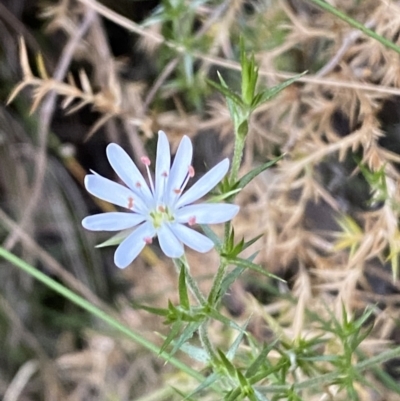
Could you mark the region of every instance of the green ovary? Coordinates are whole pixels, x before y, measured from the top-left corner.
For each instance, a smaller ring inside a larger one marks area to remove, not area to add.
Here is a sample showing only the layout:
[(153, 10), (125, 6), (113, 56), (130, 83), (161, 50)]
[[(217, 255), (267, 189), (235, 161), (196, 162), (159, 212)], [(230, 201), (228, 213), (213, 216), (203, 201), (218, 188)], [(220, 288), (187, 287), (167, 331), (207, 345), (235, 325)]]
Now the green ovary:
[(166, 222), (170, 222), (174, 221), (174, 217), (170, 212), (167, 207), (161, 205), (157, 207), (157, 209), (150, 212), (150, 216), (152, 220), (153, 225), (156, 229), (160, 228), (162, 224)]

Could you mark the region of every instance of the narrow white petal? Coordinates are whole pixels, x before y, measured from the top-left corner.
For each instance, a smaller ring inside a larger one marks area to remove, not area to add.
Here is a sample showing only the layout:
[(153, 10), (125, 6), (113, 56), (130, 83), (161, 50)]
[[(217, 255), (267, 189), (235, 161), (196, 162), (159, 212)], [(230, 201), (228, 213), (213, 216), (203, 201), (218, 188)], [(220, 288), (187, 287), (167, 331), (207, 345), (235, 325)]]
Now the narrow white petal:
[(122, 269), (127, 267), (139, 254), (145, 246), (147, 238), (153, 238), (155, 234), (155, 230), (151, 223), (147, 222), (141, 225), (126, 238), (118, 247), (114, 255), (114, 261), (117, 267)]
[(107, 147), (106, 151), (109, 162), (116, 173), (125, 184), (135, 193), (145, 199), (148, 204), (152, 199), (152, 195), (145, 180), (136, 165), (122, 147), (114, 143), (110, 143)]
[(86, 176), (84, 181), (87, 191), (93, 195), (101, 199), (116, 205), (144, 214), (148, 208), (143, 200), (136, 194), (135, 194), (129, 189), (124, 186), (110, 180), (99, 175), (90, 174)]
[(179, 223), (187, 223), (194, 218), (193, 223), (202, 224), (216, 224), (225, 222), (230, 220), (237, 214), (239, 210), (239, 206), (231, 204), (196, 204), (183, 207), (177, 210), (175, 214), (176, 221)]
[(212, 189), (220, 182), (227, 172), (229, 168), (229, 159), (225, 159), (214, 167), (200, 179), (187, 191), (181, 196), (176, 205), (177, 208), (182, 207), (199, 199), (207, 193)]
[(165, 255), (171, 258), (178, 258), (182, 256), (184, 252), (183, 244), (178, 240), (169, 227), (165, 224), (163, 224), (158, 231), (157, 234), (160, 246), (162, 250)]
[(169, 143), (166, 135), (163, 131), (159, 131), (158, 135), (157, 152), (156, 159), (155, 176), (155, 185), (156, 199), (159, 200), (161, 199), (164, 193), (167, 184), (170, 171), (170, 166), (171, 160)]
[(207, 237), (190, 228), (185, 226), (181, 224), (175, 224), (170, 227), (175, 236), (187, 246), (193, 249), (198, 252), (203, 253), (210, 251), (214, 245), (212, 241)]
[(173, 202), (179, 195), (174, 192), (175, 189), (180, 189), (187, 175), (192, 162), (193, 149), (191, 141), (188, 136), (184, 136), (181, 141), (177, 150), (171, 170), (168, 182), (168, 186), (167, 190), (169, 203)]
[(84, 228), (89, 230), (96, 231), (118, 231), (127, 229), (135, 226), (143, 222), (146, 218), (142, 215), (133, 213), (113, 212), (107, 213), (102, 213), (90, 216), (83, 219), (82, 224)]

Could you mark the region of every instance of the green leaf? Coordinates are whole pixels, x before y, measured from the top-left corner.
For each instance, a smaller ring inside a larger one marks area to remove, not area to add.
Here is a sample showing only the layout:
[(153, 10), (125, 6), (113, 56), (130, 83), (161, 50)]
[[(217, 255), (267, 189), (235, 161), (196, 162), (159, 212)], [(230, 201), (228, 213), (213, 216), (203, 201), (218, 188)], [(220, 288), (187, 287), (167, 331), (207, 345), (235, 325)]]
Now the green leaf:
[(179, 292), (180, 304), (184, 310), (190, 310), (190, 304), (189, 299), (186, 282), (186, 268), (184, 264), (179, 261), (180, 266), (179, 283)]
[(221, 194), (210, 197), (206, 202), (207, 203), (216, 203), (229, 198), (238, 193), (241, 191), (241, 188), (237, 188), (228, 191)]
[(159, 316), (162, 316), (167, 317), (170, 312), (168, 309), (151, 307), (145, 305), (134, 303), (133, 302), (133, 307), (136, 309), (142, 309), (148, 312)]
[(230, 327), (231, 327), (239, 331), (242, 331), (242, 328), (232, 320), (221, 314), (217, 309), (213, 308), (209, 308), (207, 312), (208, 317), (210, 317), (223, 323)]
[(189, 323), (183, 331), (179, 338), (175, 341), (174, 340), (174, 345), (172, 350), (170, 354), (173, 355), (180, 349), (183, 344), (191, 338), (192, 338), (194, 333), (198, 328), (201, 324), (201, 322), (192, 322), (194, 323)]
[(221, 252), (222, 244), (221, 240), (219, 238), (209, 226), (205, 224), (201, 224), (200, 226), (205, 234), (214, 244), (216, 248), (219, 252)]
[[(179, 321), (175, 321), (171, 326), (170, 332), (162, 345), (159, 354), (163, 353), (168, 346), (176, 337), (180, 330), (183, 324), (183, 323)], [(169, 355), (172, 356), (172, 354)]]
[(271, 88), (269, 88), (257, 94), (254, 98), (251, 106), (252, 110), (253, 110), (262, 104), (274, 97), (278, 94), (284, 89), (293, 83), (301, 77), (305, 75), (308, 71), (306, 71), (293, 77)]
[(248, 173), (243, 176), (237, 183), (236, 185), (240, 188), (242, 189), (249, 183), (257, 176), (261, 173), (274, 165), (286, 155), (284, 153), (276, 158), (252, 170)]
[(204, 350), (198, 347), (192, 345), (188, 343), (183, 343), (185, 344), (182, 344), (180, 348), (179, 348), (181, 352), (183, 352), (193, 359), (199, 362), (206, 364), (210, 362), (210, 358), (207, 352)]
[(188, 397), (190, 396), (191, 397), (201, 391), (213, 384), (219, 377), (218, 376), (216, 373), (213, 373), (205, 379), (192, 393), (190, 393)]
[(232, 264), (250, 269), (258, 272), (259, 273), (268, 277), (276, 279), (282, 282), (286, 282), (283, 279), (273, 274), (266, 271), (259, 265), (251, 262), (245, 259), (240, 258), (236, 257), (237, 258), (227, 258), (227, 261), (231, 264)]
[(247, 105), (251, 105), (254, 96), (256, 85), (258, 78), (258, 69), (255, 64), (254, 55), (253, 53), (251, 57), (247, 57), (244, 46), (243, 38), (241, 38), (240, 43), (241, 74), (242, 80), (241, 87), (242, 93), (242, 97), (244, 101)]
[(96, 248), (100, 248), (104, 247), (111, 246), (119, 245), (132, 231), (132, 229), (128, 229), (130, 230), (125, 230), (118, 233), (102, 243), (96, 245)]
[(265, 361), (267, 356), (269, 353), (271, 351), (278, 341), (278, 339), (275, 339), (271, 344), (265, 345), (258, 356), (248, 368), (246, 372), (246, 378), (250, 378), (258, 373), (259, 373), (261, 367)]
[(216, 299), (219, 299), (227, 292), (229, 288), (233, 283), (242, 273), (245, 269), (244, 267), (236, 267), (230, 272), (225, 276), (221, 284), (220, 290), (218, 294), (218, 298)]
[(234, 366), (220, 349), (217, 350), (217, 351), (223, 366), (224, 366), (230, 376), (233, 378), (236, 376), (236, 370)]
[(237, 351), (239, 346), (242, 341), (243, 337), (246, 333), (246, 329), (250, 319), (250, 317), (249, 317), (241, 328), (241, 330), (240, 332), (233, 343), (230, 347), (226, 355), (226, 356), (229, 360), (233, 360), (234, 357)]
[(243, 103), (239, 95), (230, 89), (229, 88), (225, 82), (222, 77), (218, 71), (218, 76), (221, 82), (221, 84), (219, 84), (213, 81), (209, 80), (207, 80), (208, 83), (224, 95), (226, 99), (228, 99), (241, 108), (243, 107)]

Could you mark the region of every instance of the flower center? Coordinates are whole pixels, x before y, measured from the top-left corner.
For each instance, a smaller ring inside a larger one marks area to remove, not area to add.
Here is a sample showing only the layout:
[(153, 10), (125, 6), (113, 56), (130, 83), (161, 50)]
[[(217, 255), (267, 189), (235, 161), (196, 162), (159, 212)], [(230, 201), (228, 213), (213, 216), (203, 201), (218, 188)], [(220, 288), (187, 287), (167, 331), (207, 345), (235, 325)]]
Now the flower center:
[(168, 208), (162, 205), (159, 205), (156, 209), (150, 212), (150, 217), (151, 217), (154, 228), (157, 229), (161, 227), (164, 223), (172, 222), (174, 221), (174, 217), (173, 215)]

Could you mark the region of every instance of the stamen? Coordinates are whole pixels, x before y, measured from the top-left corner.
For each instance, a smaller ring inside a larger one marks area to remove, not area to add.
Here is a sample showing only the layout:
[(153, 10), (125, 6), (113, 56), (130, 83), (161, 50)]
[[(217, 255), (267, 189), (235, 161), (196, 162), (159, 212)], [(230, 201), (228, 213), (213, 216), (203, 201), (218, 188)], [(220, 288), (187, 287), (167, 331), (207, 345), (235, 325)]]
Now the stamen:
[(195, 175), (195, 171), (192, 165), (188, 166), (188, 172), (182, 185), (181, 188), (178, 188), (174, 189), (174, 192), (177, 194), (181, 194), (186, 186), (190, 178), (191, 178)]
[(154, 195), (155, 193), (155, 191), (153, 182), (149, 167), (151, 164), (151, 162), (149, 158), (145, 156), (144, 156), (140, 158), (142, 162), (146, 167), (147, 172), (150, 185), (151, 190)]
[(148, 245), (152, 243), (153, 241), (154, 240), (150, 237), (145, 237), (144, 239), (143, 237), (144, 242)]
[(195, 171), (193, 167), (193, 166), (190, 165), (188, 169), (188, 173), (190, 178), (194, 177), (195, 173)]
[(165, 207), (161, 205), (159, 207), (158, 205), (158, 209), (161, 213), (165, 213), (166, 211)]
[(151, 165), (151, 161), (150, 160), (147, 156), (143, 156), (142, 158), (141, 156), (141, 160), (144, 165), (149, 166)]
[(128, 197), (128, 209), (133, 209), (134, 205), (134, 199), (132, 197)]
[(189, 226), (192, 226), (196, 224), (196, 218), (197, 217), (193, 216), (189, 218), (188, 222)]

